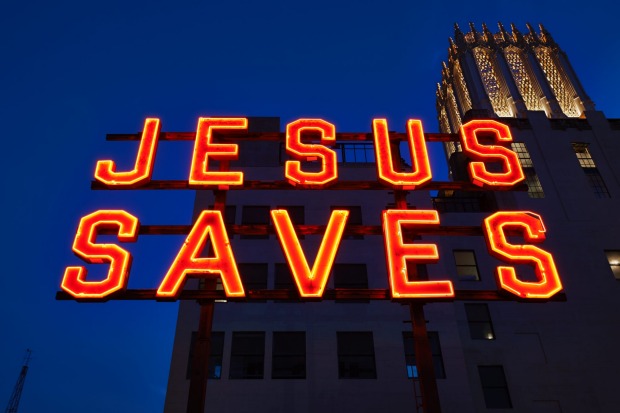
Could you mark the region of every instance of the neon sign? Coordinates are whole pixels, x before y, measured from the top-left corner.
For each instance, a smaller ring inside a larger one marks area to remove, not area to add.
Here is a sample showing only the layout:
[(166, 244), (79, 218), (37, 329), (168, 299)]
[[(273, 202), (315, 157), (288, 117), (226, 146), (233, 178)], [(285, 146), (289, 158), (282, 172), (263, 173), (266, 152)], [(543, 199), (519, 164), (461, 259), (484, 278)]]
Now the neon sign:
[[(490, 254), (509, 264), (524, 264), (534, 266), (536, 281), (523, 280), (512, 265), (498, 266), (496, 280), (500, 289), (521, 299), (549, 299), (562, 290), (562, 284), (551, 253), (531, 244), (544, 241), (546, 232), (541, 216), (528, 211), (500, 211), (486, 218), (481, 227)], [(100, 230), (114, 231), (120, 242), (136, 242), (140, 225), (138, 218), (123, 210), (100, 210), (81, 218), (72, 251), (88, 264), (109, 264), (108, 276), (102, 281), (88, 280), (86, 267), (67, 267), (61, 283), (62, 290), (79, 300), (103, 300), (126, 289), (132, 257), (129, 252), (117, 245), (95, 243)], [(220, 210), (203, 210), (197, 219), (155, 293), (155, 300), (178, 300), (188, 277), (220, 277), (227, 298), (247, 297)], [(405, 240), (405, 232), (440, 227), (440, 219), (437, 210), (386, 209), (381, 216), (387, 274), (392, 299), (454, 299), (455, 292), (452, 281), (411, 279), (407, 263), (435, 263), (441, 258), (436, 245)], [(285, 162), (283, 176), (290, 189), (319, 189), (334, 184), (338, 178), (337, 155), (333, 148), (337, 137), (335, 125), (321, 119), (299, 119), (287, 125), (284, 140), (286, 151), (293, 159)], [(472, 185), (489, 190), (510, 190), (525, 179), (517, 154), (508, 147), (512, 139), (508, 126), (493, 120), (474, 120), (462, 125), (460, 136), (463, 152), (470, 157), (469, 172)], [(302, 247), (294, 223), (285, 209), (273, 209), (271, 215), (277, 237), (301, 298), (314, 299), (323, 297), (331, 269), (347, 225), (348, 210), (334, 210), (323, 232), (320, 247), (312, 265)], [(232, 190), (245, 185), (242, 171), (211, 170), (209, 160), (228, 161), (239, 158), (238, 144), (213, 142), (217, 133), (233, 133), (228, 140), (247, 130), (247, 118), (205, 118), (199, 118), (187, 187)], [(431, 184), (432, 175), (422, 123), (414, 119), (408, 120), (406, 140), (412, 162), (412, 172), (399, 171), (393, 152), (397, 141), (390, 137), (386, 119), (373, 119), (373, 134), (378, 182), (387, 189), (399, 191), (419, 189)], [(94, 175), (96, 180), (111, 189), (122, 187), (136, 189), (148, 185), (151, 180), (160, 132), (160, 119), (148, 118), (145, 122), (134, 168), (126, 172), (118, 172), (113, 161), (98, 161)], [(527, 243), (521, 245), (511, 244), (506, 237), (508, 231), (519, 232)], [(304, 171), (300, 161), (320, 161), (319, 172)], [(212, 254), (208, 257), (199, 256), (208, 240)], [(499, 164), (499, 171), (490, 171), (489, 163)]]

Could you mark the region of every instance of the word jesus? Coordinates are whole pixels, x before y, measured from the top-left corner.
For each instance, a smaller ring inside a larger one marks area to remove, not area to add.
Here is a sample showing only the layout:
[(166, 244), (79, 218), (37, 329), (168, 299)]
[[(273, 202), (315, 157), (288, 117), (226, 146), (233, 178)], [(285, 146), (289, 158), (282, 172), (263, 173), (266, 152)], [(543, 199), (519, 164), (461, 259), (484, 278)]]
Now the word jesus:
[[(500, 188), (511, 187), (525, 179), (517, 154), (509, 148), (512, 138), (509, 128), (504, 124), (491, 120), (473, 120), (460, 127), (460, 139), (463, 153), (471, 159), (468, 169), (472, 183), (483, 188)], [(293, 159), (285, 162), (285, 177), (289, 184), (303, 188), (320, 188), (337, 180), (337, 153), (328, 147), (336, 143), (335, 125), (321, 119), (300, 119), (288, 124), (286, 128), (286, 151)], [(222, 189), (243, 185), (244, 176), (242, 171), (215, 171), (209, 169), (209, 161), (214, 160), (224, 161), (237, 159), (239, 152), (238, 144), (213, 142), (214, 131), (246, 130), (248, 125), (247, 118), (199, 118), (188, 183), (192, 187), (199, 188), (218, 187)], [(386, 119), (373, 119), (374, 147), (378, 180), (389, 187), (404, 190), (412, 190), (430, 181), (432, 174), (421, 121), (412, 119), (407, 122), (407, 135), (412, 167), (412, 172), (395, 171)], [(147, 118), (145, 124), (134, 167), (131, 171), (117, 172), (114, 160), (103, 160), (98, 162), (95, 171), (95, 179), (110, 187), (139, 187), (151, 181), (160, 128), (160, 119)], [(321, 167), (318, 172), (302, 171), (301, 161), (320, 161)], [(302, 136), (309, 133), (320, 135), (320, 144), (302, 143)], [(490, 171), (486, 166), (489, 162), (501, 165), (500, 171)]]

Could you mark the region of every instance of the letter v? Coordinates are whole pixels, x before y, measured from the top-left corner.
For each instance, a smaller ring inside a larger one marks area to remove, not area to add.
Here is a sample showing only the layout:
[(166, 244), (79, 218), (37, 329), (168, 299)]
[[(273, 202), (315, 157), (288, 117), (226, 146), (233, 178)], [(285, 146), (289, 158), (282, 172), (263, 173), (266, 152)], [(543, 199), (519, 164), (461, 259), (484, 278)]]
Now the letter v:
[(340, 243), (349, 212), (345, 210), (333, 210), (313, 266), (311, 271), (289, 216), (287, 210), (272, 210), (271, 215), (283, 250), (288, 262), (293, 277), (297, 285), (301, 297), (322, 297), (337, 250)]

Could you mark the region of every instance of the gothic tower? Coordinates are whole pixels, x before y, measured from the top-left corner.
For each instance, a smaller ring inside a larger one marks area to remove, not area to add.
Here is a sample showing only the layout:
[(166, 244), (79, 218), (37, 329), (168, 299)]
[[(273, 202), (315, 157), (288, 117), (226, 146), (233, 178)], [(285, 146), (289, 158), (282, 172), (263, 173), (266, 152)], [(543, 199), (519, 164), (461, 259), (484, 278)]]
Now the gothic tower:
[[(584, 118), (586, 111), (594, 110), (594, 105), (585, 92), (565, 54), (541, 24), (539, 34), (527, 23), (528, 34), (523, 34), (511, 23), (511, 34), (499, 22), (499, 31), (493, 35), (484, 23), (480, 33), (470, 22), (470, 32), (464, 34), (455, 23), (455, 37), (450, 39), (447, 63), (443, 63), (441, 83), (437, 85), (437, 112), (441, 132), (454, 133), (458, 131), (462, 121), (472, 116), (498, 118), (512, 117), (517, 118), (526, 118), (529, 111), (544, 111), (548, 118)], [(458, 144), (450, 143), (445, 146), (448, 157), (459, 149)]]

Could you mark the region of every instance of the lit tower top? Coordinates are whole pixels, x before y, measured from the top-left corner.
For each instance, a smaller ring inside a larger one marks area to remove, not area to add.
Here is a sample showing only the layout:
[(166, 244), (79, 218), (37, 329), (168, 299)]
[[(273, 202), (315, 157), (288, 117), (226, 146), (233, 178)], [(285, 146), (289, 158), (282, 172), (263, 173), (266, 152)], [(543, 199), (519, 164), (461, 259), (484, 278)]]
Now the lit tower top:
[(455, 23), (455, 35), (450, 40), (447, 63), (443, 63), (441, 83), (437, 85), (437, 112), (441, 132), (457, 132), (465, 116), (487, 117), (527, 117), (527, 111), (544, 111), (549, 118), (583, 117), (586, 110), (594, 110), (594, 105), (585, 92), (567, 57), (544, 27), (539, 24), (539, 34), (527, 23), (528, 33), (522, 34), (512, 23), (510, 34), (499, 22), (499, 31), (493, 35), (484, 23), (480, 32), (470, 22), (470, 31), (464, 34)]

